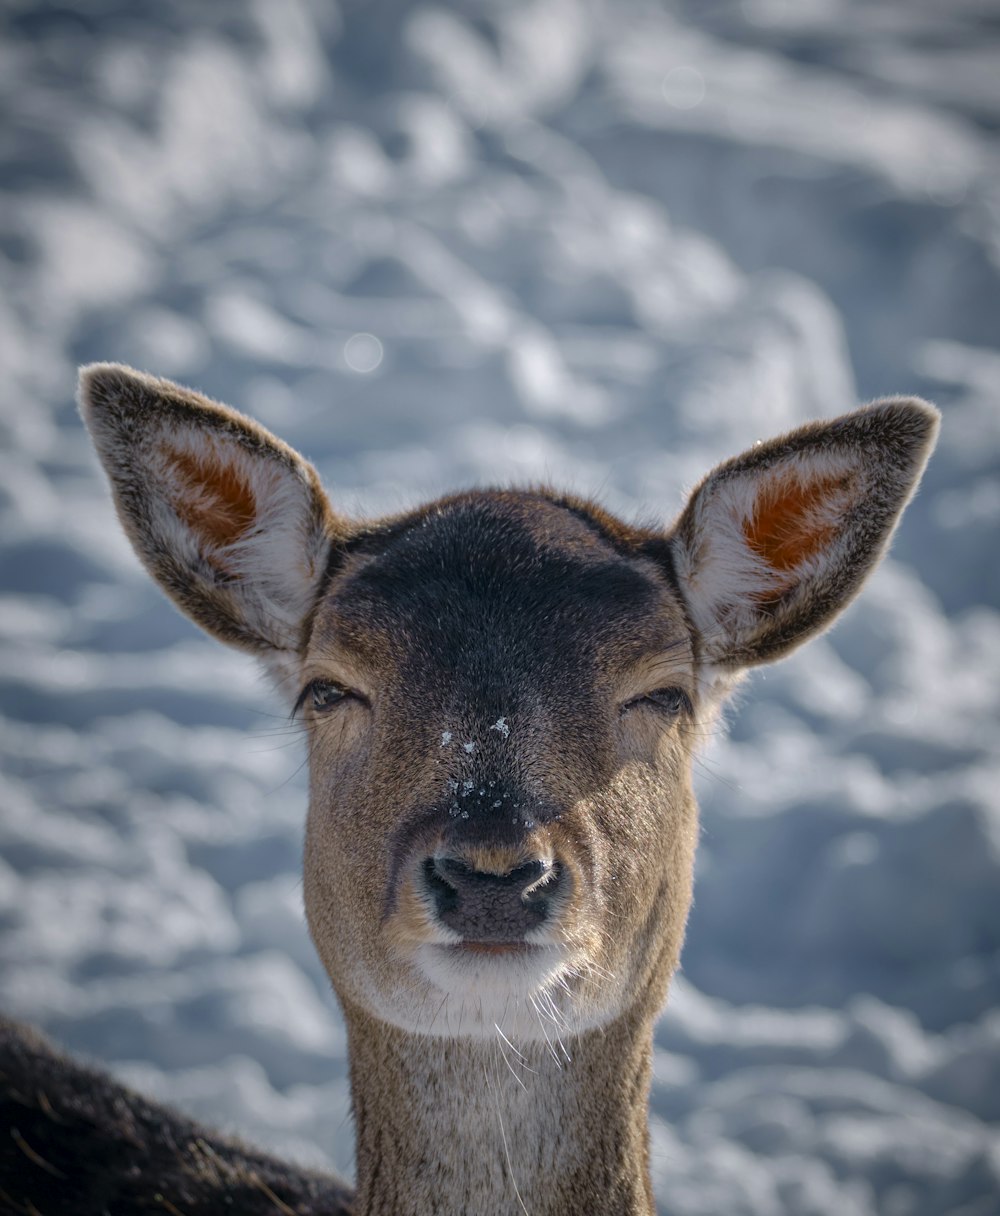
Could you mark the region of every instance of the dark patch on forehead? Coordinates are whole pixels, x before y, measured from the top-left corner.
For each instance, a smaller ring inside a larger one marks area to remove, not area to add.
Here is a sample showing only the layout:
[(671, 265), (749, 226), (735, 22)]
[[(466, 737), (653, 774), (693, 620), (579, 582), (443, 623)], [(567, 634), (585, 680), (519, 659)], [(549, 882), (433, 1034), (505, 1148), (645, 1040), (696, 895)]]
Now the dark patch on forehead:
[[(385, 642), (423, 651), (432, 646), (439, 661), (450, 654), (458, 661), (469, 661), (471, 648), (483, 658), (500, 646), (508, 658), (538, 656), (544, 646), (585, 648), (612, 636), (620, 646), (640, 639), (656, 619), (662, 629), (669, 574), (644, 556), (648, 536), (612, 521), (619, 533), (609, 530), (600, 512), (590, 515), (578, 500), (554, 499), (536, 492), (480, 491), (446, 499), (353, 540), (342, 574), (333, 576), (327, 606), (333, 610), (343, 640), (357, 640), (376, 629)], [(652, 636), (649, 645), (671, 639)]]
[(425, 505), (410, 513), (374, 523), (357, 531), (331, 554), (331, 560), (336, 564), (351, 554), (375, 556), (383, 552), (404, 533), (426, 525), (431, 519), (457, 515), (465, 510), (507, 518), (531, 529), (545, 516), (552, 520), (557, 520), (569, 535), (567, 515), (576, 520), (591, 534), (617, 553), (626, 557), (646, 556), (657, 562), (664, 560), (669, 569), (665, 571), (672, 581), (672, 562), (666, 537), (661, 530), (631, 526), (611, 514), (598, 504), (573, 495), (556, 493), (543, 487), (523, 490), (480, 490), (453, 494)]
[(484, 493), (437, 504), (401, 522), (386, 535), (374, 535), (356, 546), (355, 553), (368, 559), (348, 579), (347, 595), (369, 598), (369, 607), (399, 603), (404, 607), (412, 595), (457, 597), (464, 606), (473, 601), (524, 603), (525, 594), (533, 596), (532, 607), (555, 609), (584, 602), (635, 609), (656, 592), (650, 575), (620, 555), (602, 536), (565, 508), (537, 496)]

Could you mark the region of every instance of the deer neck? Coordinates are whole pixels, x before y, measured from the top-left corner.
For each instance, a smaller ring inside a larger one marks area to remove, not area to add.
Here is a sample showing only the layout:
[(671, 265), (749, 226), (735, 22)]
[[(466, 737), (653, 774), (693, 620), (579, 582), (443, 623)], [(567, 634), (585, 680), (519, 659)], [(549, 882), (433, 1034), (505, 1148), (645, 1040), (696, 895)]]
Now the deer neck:
[(651, 1018), (626, 1017), (604, 1030), (565, 1040), (565, 1054), (558, 1044), (510, 1044), (501, 1040), (449, 1039), (409, 1034), (348, 1007), (352, 1092), (357, 1142), (357, 1216), (463, 1216), (474, 1211), (500, 1216), (567, 1216), (583, 1212), (604, 1216), (650, 1216), (654, 1209), (648, 1171), (648, 1101), (652, 1045)]

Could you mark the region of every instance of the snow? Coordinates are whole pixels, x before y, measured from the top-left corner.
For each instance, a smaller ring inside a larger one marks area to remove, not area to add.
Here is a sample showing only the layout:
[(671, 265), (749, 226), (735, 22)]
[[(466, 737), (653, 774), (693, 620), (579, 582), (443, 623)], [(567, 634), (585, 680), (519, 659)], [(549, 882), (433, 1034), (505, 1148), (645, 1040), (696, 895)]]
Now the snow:
[(550, 480), (649, 521), (669, 519), (709, 464), (777, 431), (883, 393), (921, 392), (944, 409), (941, 444), (886, 564), (831, 635), (752, 680), (696, 769), (705, 822), (683, 975), (657, 1028), (652, 1137), (656, 1196), (671, 1216), (934, 1216), (1000, 1212), (1000, 562), (1000, 223), (996, 22), (988, 4), (833, 0), (523, 1), (490, 9), (461, 0), (431, 7), (390, 0), (359, 6), (173, 1), (141, 13), (121, 2), (53, 8), (20, 1), (7, 6), (0, 69), (5, 161), (0, 212), (0, 985), (3, 1005), (156, 1095), (307, 1162), (351, 1168), (344, 1030), (303, 924), (299, 867), (305, 795), (301, 733), (246, 661), (204, 639), (150, 587), (122, 537), (71, 399), (78, 362), (116, 359), (188, 382), (255, 415), (316, 461), (343, 511), (389, 512), (461, 485)]

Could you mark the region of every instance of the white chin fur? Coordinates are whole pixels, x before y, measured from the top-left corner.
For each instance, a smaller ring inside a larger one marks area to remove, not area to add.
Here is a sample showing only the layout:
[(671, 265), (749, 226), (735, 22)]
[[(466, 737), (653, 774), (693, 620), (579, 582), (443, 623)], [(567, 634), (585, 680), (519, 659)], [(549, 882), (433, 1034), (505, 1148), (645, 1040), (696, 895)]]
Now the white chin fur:
[(607, 1011), (582, 1006), (571, 979), (575, 971), (566, 946), (544, 945), (522, 954), (487, 955), (461, 952), (452, 947), (427, 943), (416, 948), (410, 963), (427, 987), (418, 999), (412, 995), (422, 984), (395, 989), (390, 1000), (375, 1000), (378, 1014), (404, 1031), (436, 1037), (496, 1038), (498, 1029), (513, 1041), (552, 1043), (607, 1022)]
[(524, 953), (493, 955), (471, 953), (460, 947), (425, 944), (418, 948), (415, 959), (416, 965), (435, 987), (457, 999), (482, 1001), (484, 1006), (494, 1007), (516, 997), (521, 999), (556, 984), (566, 965), (566, 950), (558, 946), (537, 946)]

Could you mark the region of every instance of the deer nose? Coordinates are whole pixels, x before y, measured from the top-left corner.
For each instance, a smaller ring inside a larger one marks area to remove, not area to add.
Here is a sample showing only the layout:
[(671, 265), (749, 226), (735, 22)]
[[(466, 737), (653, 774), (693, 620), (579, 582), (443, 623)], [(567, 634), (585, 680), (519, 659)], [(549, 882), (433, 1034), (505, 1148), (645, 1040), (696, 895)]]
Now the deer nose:
[(526, 933), (542, 924), (549, 915), (551, 900), (561, 885), (562, 869), (556, 862), (538, 860), (528, 861), (502, 874), (476, 870), (458, 858), (437, 856), (426, 859), (423, 869), (424, 883), (433, 900), (439, 921), (471, 943), (502, 944), (523, 941)]

